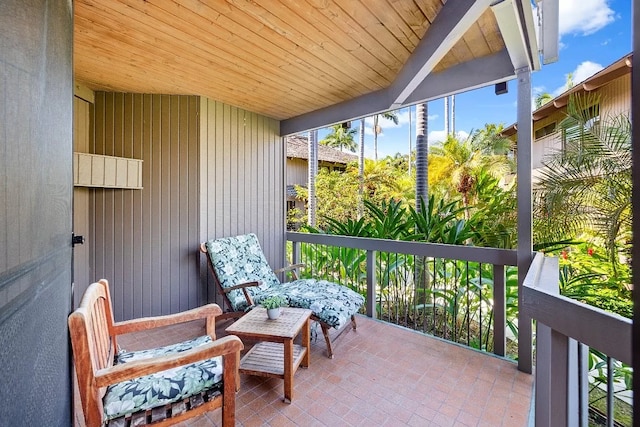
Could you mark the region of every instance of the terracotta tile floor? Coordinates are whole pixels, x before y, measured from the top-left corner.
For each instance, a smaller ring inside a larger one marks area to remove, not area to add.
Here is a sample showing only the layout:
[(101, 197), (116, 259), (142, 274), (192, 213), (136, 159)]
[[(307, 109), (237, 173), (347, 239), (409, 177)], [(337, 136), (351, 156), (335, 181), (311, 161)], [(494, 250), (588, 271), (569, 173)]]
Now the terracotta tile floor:
[[(528, 426), (532, 394), (533, 376), (518, 372), (515, 363), (451, 344), (411, 331), (364, 317), (357, 317), (358, 330), (345, 332), (334, 344), (334, 359), (327, 359), (323, 337), (312, 343), (311, 365), (308, 369), (300, 369), (295, 373), (293, 403), (283, 403), (283, 381), (243, 375), (241, 389), (237, 396), (236, 422), (238, 426), (507, 426)], [(205, 333), (203, 325), (197, 321), (177, 327), (165, 328), (157, 333), (143, 337), (146, 346), (159, 346)], [(182, 426), (221, 426), (220, 409), (180, 425)], [(121, 345), (132, 350), (140, 348), (140, 342), (133, 334), (121, 339)], [(230, 322), (220, 324), (220, 336)]]

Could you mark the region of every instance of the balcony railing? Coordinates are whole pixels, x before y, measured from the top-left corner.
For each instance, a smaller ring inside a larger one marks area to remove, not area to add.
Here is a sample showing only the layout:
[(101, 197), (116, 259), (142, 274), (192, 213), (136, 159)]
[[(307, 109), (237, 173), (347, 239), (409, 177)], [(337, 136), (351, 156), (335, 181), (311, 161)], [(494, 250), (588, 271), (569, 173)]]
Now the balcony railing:
[[(510, 250), (342, 236), (288, 232), (286, 239), (292, 243), (292, 262), (307, 264), (306, 275), (339, 282), (367, 295), (365, 311), (367, 315), (500, 355), (516, 354), (515, 345), (517, 338), (517, 288), (516, 251)], [(515, 344), (508, 348), (507, 341)]]
[[(589, 416), (594, 417), (594, 407), (590, 409), (589, 390), (594, 388), (603, 389), (606, 396), (606, 414), (601, 414), (607, 426), (619, 425), (614, 419), (615, 395), (620, 389), (620, 369), (629, 373), (631, 361), (631, 320), (559, 295), (559, 271), (557, 259), (536, 254), (522, 288), (523, 305), (518, 313), (518, 290), (516, 264), (516, 251), (508, 250), (342, 236), (288, 232), (287, 240), (292, 243), (292, 262), (305, 262), (309, 276), (340, 282), (366, 295), (365, 314), (503, 356), (507, 354), (507, 337), (517, 341), (517, 317), (524, 313), (523, 318), (536, 320), (536, 426), (589, 426)], [(527, 345), (531, 339), (521, 339), (518, 345)], [(531, 348), (526, 348), (522, 354), (532, 354)]]
[[(559, 295), (558, 259), (537, 254), (529, 270), (523, 286), (523, 310), (531, 317), (537, 320), (536, 349), (536, 403), (535, 414), (536, 426), (588, 426), (590, 413), (594, 417), (595, 408), (590, 408), (589, 389), (604, 388), (606, 395), (606, 414), (597, 414), (598, 418), (604, 418), (607, 426), (619, 425), (614, 419), (616, 384), (618, 377), (617, 372), (624, 370), (628, 372), (630, 368), (621, 366), (621, 362), (630, 366), (632, 361), (632, 324), (631, 320)], [(596, 425), (602, 425), (602, 421), (596, 421)]]

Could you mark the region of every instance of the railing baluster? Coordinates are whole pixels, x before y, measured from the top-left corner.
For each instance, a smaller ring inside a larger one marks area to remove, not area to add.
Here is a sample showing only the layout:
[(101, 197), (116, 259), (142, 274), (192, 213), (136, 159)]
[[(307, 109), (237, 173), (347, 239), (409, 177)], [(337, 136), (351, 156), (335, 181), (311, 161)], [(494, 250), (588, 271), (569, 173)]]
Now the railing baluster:
[(469, 278), (469, 263), (467, 262), (465, 263), (466, 291), (466, 308), (467, 330), (467, 345), (471, 347), (470, 336), (470, 296), (469, 291), (470, 293)]
[(581, 343), (578, 343), (578, 394), (579, 427), (588, 427), (589, 397), (588, 366), (589, 347)]
[(377, 275), (376, 266), (376, 251), (371, 250), (367, 250), (367, 255), (366, 260), (367, 270), (366, 274), (367, 286), (366, 313), (368, 317), (376, 318), (377, 314), (375, 309), (376, 295), (376, 279)]
[(482, 263), (479, 263), (479, 269), (478, 267), (479, 277), (479, 309), (478, 307), (479, 315), (479, 338), (478, 349), (482, 350), (482, 310), (483, 306), (482, 291)]
[(614, 377), (613, 373), (614, 369), (614, 360), (611, 356), (607, 356), (607, 427), (614, 427), (614, 385), (613, 381)]

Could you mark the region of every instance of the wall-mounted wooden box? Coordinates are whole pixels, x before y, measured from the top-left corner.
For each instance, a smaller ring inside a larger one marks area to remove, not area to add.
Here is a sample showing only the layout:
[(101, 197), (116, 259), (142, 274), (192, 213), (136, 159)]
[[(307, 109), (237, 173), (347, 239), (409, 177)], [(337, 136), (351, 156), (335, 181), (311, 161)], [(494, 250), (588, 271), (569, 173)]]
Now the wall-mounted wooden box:
[(74, 152), (74, 186), (131, 189), (142, 189), (142, 160), (127, 158)]

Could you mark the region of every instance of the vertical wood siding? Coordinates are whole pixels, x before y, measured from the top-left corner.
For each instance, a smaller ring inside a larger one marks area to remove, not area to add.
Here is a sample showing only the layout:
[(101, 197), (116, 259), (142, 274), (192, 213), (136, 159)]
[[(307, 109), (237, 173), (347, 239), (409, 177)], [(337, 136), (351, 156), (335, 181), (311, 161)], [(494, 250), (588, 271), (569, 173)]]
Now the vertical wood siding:
[(288, 158), (286, 162), (286, 174), (287, 178), (286, 181), (287, 185), (301, 185), (306, 186), (308, 179), (308, 161), (306, 160), (295, 158)]
[(601, 93), (601, 119), (607, 120), (625, 113), (626, 117), (630, 117), (631, 103), (631, 74), (628, 74), (615, 79), (606, 85), (598, 89), (599, 93)]
[(95, 101), (95, 145), (92, 153), (143, 159), (143, 190), (94, 189), (91, 203), (94, 219), (93, 240), (91, 244), (95, 279), (105, 277), (110, 281), (116, 320), (177, 312), (201, 305), (205, 295), (199, 282), (198, 256), (195, 250), (199, 240), (198, 161), (199, 130), (198, 117), (199, 102), (196, 96), (147, 95), (98, 92)]
[[(74, 307), (78, 306), (85, 290), (91, 282), (90, 263), (90, 242), (94, 239), (90, 234), (91, 230), (90, 207), (90, 196), (93, 190), (85, 187), (74, 187), (73, 202), (73, 230), (76, 235), (81, 235), (85, 237), (87, 244), (74, 246), (74, 262)], [(91, 120), (91, 103), (76, 96), (74, 100), (74, 151), (86, 153), (90, 152), (90, 142), (92, 133)]]
[[(252, 232), (256, 233), (272, 268), (280, 268), (284, 262), (284, 227), (285, 205), (284, 164), (285, 160), (284, 145), (279, 133), (279, 122), (269, 118), (218, 102), (201, 98), (200, 136), (201, 212), (200, 240), (204, 241), (213, 238), (237, 235)], [(214, 301), (214, 289), (203, 256), (201, 260), (201, 274), (203, 285), (208, 283), (209, 300)]]

